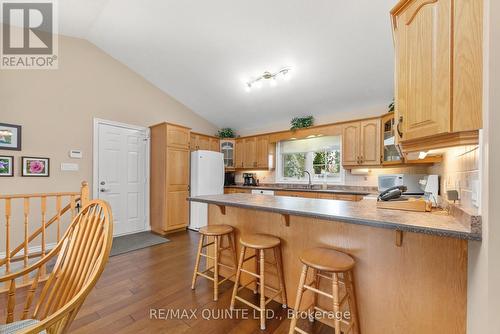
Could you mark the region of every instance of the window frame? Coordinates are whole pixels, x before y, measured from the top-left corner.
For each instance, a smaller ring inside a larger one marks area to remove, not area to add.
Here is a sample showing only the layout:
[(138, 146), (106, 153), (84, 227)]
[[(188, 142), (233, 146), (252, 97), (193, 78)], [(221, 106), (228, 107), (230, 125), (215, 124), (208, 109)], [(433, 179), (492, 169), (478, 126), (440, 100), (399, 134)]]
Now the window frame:
[[(322, 184), (343, 185), (345, 181), (345, 171), (342, 165), (342, 137), (338, 136), (340, 139), (339, 150), (340, 158), (340, 162), (339, 177), (334, 179), (322, 178), (316, 178), (314, 173), (313, 162), (313, 154), (319, 151), (304, 152), (300, 152), (306, 154), (306, 168), (305, 170), (311, 173), (311, 180), (312, 184)], [(282, 148), (281, 150), (282, 141), (276, 143), (276, 182), (281, 183), (308, 184), (308, 177), (306, 174), (301, 178), (291, 177), (287, 177), (283, 176), (283, 169)]]

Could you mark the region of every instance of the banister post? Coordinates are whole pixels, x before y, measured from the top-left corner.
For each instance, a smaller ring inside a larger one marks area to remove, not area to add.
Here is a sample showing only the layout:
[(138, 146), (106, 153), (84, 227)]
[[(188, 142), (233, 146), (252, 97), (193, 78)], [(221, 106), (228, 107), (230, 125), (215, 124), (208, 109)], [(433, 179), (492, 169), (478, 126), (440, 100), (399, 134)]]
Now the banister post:
[(89, 201), (89, 186), (87, 181), (82, 181), (81, 186), (81, 194), (80, 196), (81, 200), (80, 200), (82, 208), (86, 206)]

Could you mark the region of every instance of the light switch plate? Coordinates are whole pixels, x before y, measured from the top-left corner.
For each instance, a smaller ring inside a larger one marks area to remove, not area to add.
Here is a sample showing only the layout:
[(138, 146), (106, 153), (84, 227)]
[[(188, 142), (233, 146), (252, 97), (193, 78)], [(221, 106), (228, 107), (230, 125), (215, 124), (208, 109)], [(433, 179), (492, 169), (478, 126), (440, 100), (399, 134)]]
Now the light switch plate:
[(73, 149), (71, 150), (70, 150), (69, 154), (70, 158), (81, 159), (83, 155), (81, 150)]
[(75, 163), (61, 163), (61, 171), (78, 171), (79, 169), (79, 165)]

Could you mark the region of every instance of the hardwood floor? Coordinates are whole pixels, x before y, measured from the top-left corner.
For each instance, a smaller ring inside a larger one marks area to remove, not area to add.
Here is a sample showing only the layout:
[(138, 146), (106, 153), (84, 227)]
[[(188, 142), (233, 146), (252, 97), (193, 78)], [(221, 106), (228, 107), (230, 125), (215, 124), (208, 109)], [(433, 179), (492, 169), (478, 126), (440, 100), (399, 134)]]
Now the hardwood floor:
[[(273, 302), (269, 304), (276, 316), (267, 322), (267, 331), (259, 330), (259, 321), (247, 307), (237, 303), (237, 307), (248, 310), (250, 319), (221, 319), (225, 314), (227, 317), (231, 296), (232, 282), (227, 282), (220, 286), (220, 296), (217, 302), (212, 301), (212, 283), (205, 279), (198, 279), (196, 291), (190, 289), (191, 279), (195, 258), (198, 234), (193, 232), (182, 232), (168, 236), (172, 242), (116, 256), (111, 258), (101, 278), (81, 309), (69, 332), (77, 334), (122, 333), (181, 333), (212, 334), (228, 333), (232, 334), (245, 333), (288, 333), (289, 323), (286, 310), (282, 309), (280, 304)], [(332, 329), (318, 322), (311, 324), (303, 320), (299, 325), (311, 333), (333, 333)], [(179, 316), (171, 319), (162, 314), (164, 319), (150, 318), (150, 310), (162, 309), (166, 312), (179, 310)], [(248, 289), (246, 298), (257, 298)], [(196, 310), (196, 317), (190, 317), (191, 310)], [(207, 316), (214, 319), (206, 320)], [(297, 287), (287, 287), (293, 289)]]

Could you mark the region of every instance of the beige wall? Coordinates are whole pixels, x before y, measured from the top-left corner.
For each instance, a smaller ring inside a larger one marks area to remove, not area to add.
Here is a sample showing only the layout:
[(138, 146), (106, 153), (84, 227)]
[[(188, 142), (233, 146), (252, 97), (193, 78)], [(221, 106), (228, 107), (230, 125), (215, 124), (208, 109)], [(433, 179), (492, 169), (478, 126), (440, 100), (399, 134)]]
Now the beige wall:
[[(79, 191), (81, 180), (92, 181), (92, 142), (94, 117), (141, 126), (147, 126), (164, 121), (186, 125), (201, 133), (213, 134), (217, 128), (180, 103), (154, 86), (137, 74), (87, 41), (68, 37), (59, 37), (59, 70), (0, 70), (0, 122), (23, 125), (22, 152), (0, 150), (0, 155), (16, 155), (15, 178), (0, 178), (0, 194), (72, 191)], [(26, 178), (20, 176), (20, 155), (49, 157), (51, 161), (50, 178)], [(11, 243), (17, 246), (22, 240), (23, 233), (22, 200), (13, 204), (14, 215), (11, 230)], [(29, 227), (31, 231), (40, 226), (40, 202), (33, 200)], [(63, 162), (74, 162), (79, 164), (79, 172), (62, 172), (59, 165)], [(82, 149), (84, 158), (80, 160), (68, 158), (69, 149)], [(4, 223), (2, 218), (0, 225), (0, 253), (5, 251)], [(51, 217), (56, 213), (54, 200), (49, 200), (47, 217)], [(48, 230), (48, 243), (55, 242), (55, 225)], [(4, 217), (4, 204), (0, 202), (0, 217)], [(33, 243), (34, 246), (40, 243), (39, 239)]]
[[(20, 178), (20, 159), (16, 159), (16, 178), (0, 178), (0, 193), (16, 193), (78, 190), (81, 179), (92, 181), (92, 141), (94, 117), (143, 126), (147, 126), (164, 121), (185, 125), (198, 132), (214, 134), (217, 128), (180, 103), (154, 86), (137, 74), (87, 41), (68, 37), (59, 37), (59, 70), (0, 70), (0, 122), (23, 125), (23, 148), (21, 152), (0, 150), (0, 154), (41, 156), (51, 158), (51, 176), (47, 178)], [(61, 162), (78, 162), (81, 169), (77, 172), (60, 172)], [(67, 152), (71, 149), (83, 149), (83, 160), (70, 159)]]

